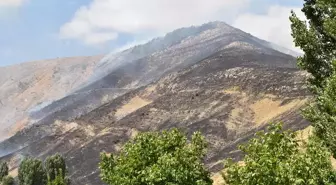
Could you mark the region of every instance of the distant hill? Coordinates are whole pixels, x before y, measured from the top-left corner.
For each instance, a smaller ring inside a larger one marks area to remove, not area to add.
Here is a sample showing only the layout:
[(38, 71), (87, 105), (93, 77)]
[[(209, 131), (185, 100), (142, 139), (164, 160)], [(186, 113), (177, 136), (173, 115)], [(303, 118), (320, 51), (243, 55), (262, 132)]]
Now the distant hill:
[(21, 64), (4, 67), (0, 67), (0, 122), (1, 126), (0, 133), (0, 140), (15, 133), (16, 131), (21, 129), (29, 123), (28, 113), (32, 108), (45, 105), (66, 95), (85, 81), (91, 76), (95, 65), (102, 57), (100, 56), (78, 57), (62, 58), (23, 63)]

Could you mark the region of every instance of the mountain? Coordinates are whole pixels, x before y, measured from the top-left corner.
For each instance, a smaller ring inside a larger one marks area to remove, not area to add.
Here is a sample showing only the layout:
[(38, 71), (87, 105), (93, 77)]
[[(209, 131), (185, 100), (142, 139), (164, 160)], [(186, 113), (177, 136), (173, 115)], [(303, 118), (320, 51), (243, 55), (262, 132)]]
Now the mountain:
[(0, 118), (1, 116), (0, 123), (2, 127), (0, 130), (0, 141), (26, 126), (30, 122), (29, 117), (29, 112), (38, 107), (63, 97), (81, 84), (92, 74), (95, 64), (103, 57), (99, 56), (88, 57), (75, 57), (29, 62), (17, 65), (9, 66), (0, 68)]
[(164, 75), (191, 65), (210, 56), (215, 53), (233, 45), (241, 44), (245, 47), (252, 47), (257, 52), (267, 55), (272, 55), (284, 57), (286, 58), (277, 64), (276, 60), (272, 63), (266, 65), (278, 65), (278, 67), (294, 67), (296, 65), (292, 57), (284, 55), (268, 47), (269, 43), (254, 37), (224, 23), (220, 22), (211, 22), (198, 27), (183, 28), (174, 31), (161, 38), (155, 39), (148, 43), (142, 46), (137, 46), (119, 53), (109, 55), (99, 62), (95, 71), (88, 81), (72, 94), (48, 106), (33, 114), (33, 118), (42, 122), (49, 122), (64, 111), (66, 111), (69, 118), (73, 119), (87, 113), (118, 96), (133, 90), (157, 80)]
[(139, 132), (166, 129), (177, 127), (183, 130), (189, 135), (195, 131), (202, 131), (210, 145), (205, 162), (211, 171), (216, 172), (223, 167), (219, 161), (229, 156), (239, 160), (242, 155), (237, 149), (237, 145), (252, 137), (255, 132), (264, 128), (267, 122), (277, 120), (286, 121), (286, 128), (299, 129), (306, 127), (308, 123), (300, 117), (299, 111), (310, 98), (304, 82), (307, 75), (296, 68), (295, 58), (274, 49), (269, 43), (221, 22), (211, 22), (204, 25), (178, 29), (161, 38), (154, 39), (146, 44), (137, 46), (121, 52), (110, 54), (94, 65), (94, 69), (90, 78), (82, 80), (83, 84), (77, 86), (68, 91), (65, 96), (44, 106), (33, 107), (28, 119), (34, 122), (0, 144), (0, 150), (4, 159), (10, 161), (11, 173), (15, 175), (21, 156), (31, 155), (41, 158), (59, 152), (65, 156), (73, 184), (101, 184), (97, 167), (100, 152), (118, 152), (123, 144)]

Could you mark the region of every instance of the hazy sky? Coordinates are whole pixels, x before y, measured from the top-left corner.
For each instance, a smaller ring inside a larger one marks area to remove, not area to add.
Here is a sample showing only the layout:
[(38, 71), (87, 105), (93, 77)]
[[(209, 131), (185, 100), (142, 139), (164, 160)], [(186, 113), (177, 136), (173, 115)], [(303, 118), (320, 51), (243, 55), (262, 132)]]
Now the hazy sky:
[(0, 0), (0, 66), (9, 65), (27, 61), (68, 56), (77, 56), (102, 54), (132, 45), (166, 33), (180, 27), (195, 25), (217, 20), (226, 22), (258, 37), (295, 50), (291, 37), (288, 17), (291, 9), (299, 12), (303, 3), (303, 0)]

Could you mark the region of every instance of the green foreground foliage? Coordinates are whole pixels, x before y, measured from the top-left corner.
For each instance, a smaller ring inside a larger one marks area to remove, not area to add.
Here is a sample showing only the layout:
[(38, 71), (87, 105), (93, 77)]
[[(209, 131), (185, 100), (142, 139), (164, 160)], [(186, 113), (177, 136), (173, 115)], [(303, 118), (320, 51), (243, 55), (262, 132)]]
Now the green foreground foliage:
[(336, 0), (305, 0), (304, 6), (302, 10), (307, 18), (308, 23), (301, 20), (293, 13), (290, 19), (292, 23), (292, 32), (296, 45), (300, 47), (304, 52), (304, 56), (299, 58), (298, 65), (304, 70), (306, 70), (313, 76), (309, 81), (313, 91), (312, 91), (316, 96), (316, 101), (304, 110), (303, 114), (305, 118), (311, 122), (315, 130), (315, 134), (330, 149), (334, 157), (336, 157), (336, 84), (336, 31)]
[(0, 165), (0, 184), (3, 185), (13, 185), (14, 183), (14, 179), (10, 176), (8, 176), (9, 172), (8, 164), (5, 162), (1, 162)]
[(47, 158), (44, 163), (38, 159), (26, 157), (20, 164), (18, 172), (18, 180), (19, 185), (70, 185), (70, 180), (66, 176), (67, 171), (65, 161), (61, 155), (57, 154)]
[(64, 172), (60, 169), (53, 174), (55, 175), (53, 179), (48, 175), (48, 181), (47, 185), (70, 185), (70, 179), (69, 179), (66, 177)]
[(9, 171), (8, 166), (6, 162), (1, 162), (0, 165), (0, 183), (3, 179), (3, 178), (7, 176)]
[(10, 176), (7, 176), (2, 179), (2, 183), (0, 184), (5, 185), (14, 185), (15, 183), (14, 178)]
[(45, 169), (48, 179), (48, 181), (53, 181), (58, 178), (63, 177), (63, 180), (66, 175), (66, 164), (64, 159), (60, 154), (56, 154), (47, 158), (44, 163)]
[(315, 134), (318, 137), (327, 145), (335, 158), (336, 156), (336, 75), (334, 75), (326, 81), (326, 87), (319, 92), (319, 96), (315, 99), (317, 100), (309, 106), (303, 111), (305, 118), (311, 122), (314, 128)]
[(283, 132), (280, 124), (272, 124), (267, 133), (261, 132), (257, 133), (257, 137), (249, 141), (246, 145), (243, 145), (239, 148), (246, 154), (244, 158), (244, 165), (239, 165), (229, 160), (225, 161), (226, 172), (223, 172), (223, 176), (226, 182), (231, 185), (294, 185), (331, 185), (336, 184), (336, 174), (332, 167), (328, 150), (316, 137), (311, 137), (307, 143), (303, 141), (297, 141), (295, 133), (288, 131)]
[(206, 153), (206, 143), (204, 137), (198, 132), (193, 134), (191, 141), (188, 143), (186, 136), (177, 129), (173, 129), (169, 131), (142, 133), (138, 135), (124, 146), (119, 155), (115, 155), (102, 154), (100, 163), (101, 175), (102, 180), (108, 184), (115, 185), (115, 184), (122, 185), (145, 185), (143, 184), (152, 185), (211, 185), (212, 181), (210, 177), (210, 173), (206, 170), (202, 162), (202, 160)]
[(323, 88), (327, 79), (332, 76), (334, 71), (332, 63), (336, 58), (336, 0), (305, 0), (302, 10), (306, 17), (307, 21), (308, 22), (300, 20), (293, 11), (290, 18), (293, 38), (296, 45), (304, 51), (304, 56), (298, 58), (298, 65), (304, 70), (306, 70), (313, 76), (309, 81), (315, 92), (318, 88)]
[(21, 163), (19, 167), (18, 174), (19, 185), (45, 185), (47, 182), (47, 176), (43, 166), (43, 162), (37, 159), (29, 158), (25, 158)]

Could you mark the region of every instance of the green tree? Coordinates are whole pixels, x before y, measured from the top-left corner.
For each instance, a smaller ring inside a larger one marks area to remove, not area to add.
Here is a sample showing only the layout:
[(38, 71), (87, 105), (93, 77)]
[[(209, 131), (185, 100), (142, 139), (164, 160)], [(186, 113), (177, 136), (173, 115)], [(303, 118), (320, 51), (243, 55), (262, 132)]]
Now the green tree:
[(309, 81), (312, 86), (315, 90), (324, 87), (326, 79), (332, 75), (334, 70), (333, 69), (332, 63), (335, 59), (336, 53), (336, 4), (335, 0), (305, 0), (302, 10), (306, 17), (307, 21), (300, 20), (293, 11), (290, 19), (291, 23), (292, 33), (296, 46), (299, 46), (304, 52), (304, 56), (298, 58), (298, 65), (303, 69), (308, 71), (313, 76)]
[(301, 20), (294, 14), (290, 17), (292, 24), (292, 32), (296, 45), (300, 47), (305, 53), (303, 57), (300, 57), (298, 63), (301, 68), (308, 71), (312, 77), (309, 81), (316, 96), (316, 101), (303, 111), (304, 117), (312, 123), (316, 136), (320, 138), (329, 148), (332, 152), (334, 157), (336, 157), (336, 110), (335, 106), (336, 100), (336, 78), (335, 73), (336, 65), (336, 0), (305, 0), (304, 6), (302, 10), (307, 18), (308, 23)]
[(303, 112), (305, 118), (311, 122), (314, 128), (314, 132), (317, 137), (321, 138), (322, 141), (328, 146), (332, 153), (335, 158), (336, 156), (336, 106), (335, 108), (336, 102), (336, 75), (333, 75), (332, 77), (326, 80), (326, 86), (323, 90), (319, 92), (319, 96), (316, 99), (316, 101), (306, 108), (305, 108)]
[[(269, 128), (267, 133), (261, 132), (257, 133), (257, 137), (250, 140), (246, 145), (242, 145), (240, 148), (245, 154), (243, 165), (239, 165), (231, 160), (227, 160), (225, 164), (226, 170), (223, 174), (223, 176), (226, 182), (231, 185), (257, 185), (282, 185), (286, 184), (299, 185), (329, 185), (336, 184), (336, 175), (332, 168), (330, 158), (330, 154), (321, 142), (315, 137), (311, 137), (307, 143), (303, 141), (297, 141), (295, 133), (288, 131), (283, 132), (280, 124), (272, 124)], [(303, 142), (301, 146), (299, 142)]]
[(202, 158), (206, 155), (206, 143), (204, 137), (198, 132), (193, 134), (191, 141), (188, 143), (186, 136), (177, 129), (173, 129), (169, 131), (141, 133), (132, 140), (125, 144), (119, 155), (115, 155), (102, 154), (101, 157), (100, 167), (102, 180), (108, 184), (115, 185), (115, 184), (122, 185), (142, 185), (146, 184), (153, 185), (211, 185), (212, 181), (210, 177), (210, 173), (206, 170), (202, 162)]
[(8, 175), (9, 170), (8, 166), (6, 162), (1, 162), (0, 165), (0, 180), (1, 182), (3, 178)]
[(14, 185), (15, 183), (14, 178), (10, 176), (7, 176), (3, 178), (2, 181), (2, 185)]
[(70, 185), (70, 180), (66, 177), (64, 172), (63, 172), (61, 168), (58, 169), (60, 170), (58, 170), (54, 173), (52, 174), (55, 175), (53, 179), (52, 180), (48, 174), (48, 181), (47, 185)]
[(48, 157), (45, 161), (44, 163), (45, 169), (48, 177), (52, 182), (55, 178), (56, 180), (57, 173), (58, 173), (62, 172), (63, 173), (58, 175), (64, 177), (65, 177), (67, 172), (66, 165), (64, 158), (59, 154), (55, 154), (55, 155)]
[(22, 185), (43, 185), (47, 184), (47, 176), (43, 166), (43, 164), (40, 160), (31, 158), (27, 157), (29, 158), (26, 158), (21, 162), (19, 167), (18, 174), (19, 184)]

